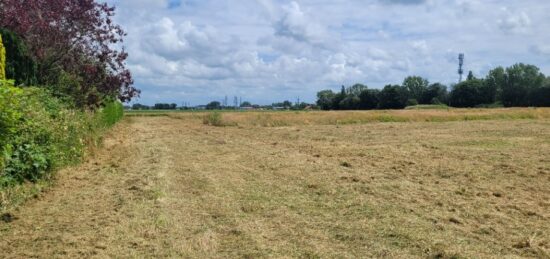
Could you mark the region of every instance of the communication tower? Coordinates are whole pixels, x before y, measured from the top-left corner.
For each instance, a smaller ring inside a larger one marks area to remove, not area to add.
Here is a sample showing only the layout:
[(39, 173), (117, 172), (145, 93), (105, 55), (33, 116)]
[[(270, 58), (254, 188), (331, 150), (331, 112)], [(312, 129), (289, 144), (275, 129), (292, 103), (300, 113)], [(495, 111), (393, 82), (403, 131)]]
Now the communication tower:
[(463, 68), (464, 62), (464, 57), (465, 57), (463, 53), (460, 53), (459, 56), (459, 67), (458, 71), (459, 77), (459, 83), (463, 81), (462, 80), (464, 72)]

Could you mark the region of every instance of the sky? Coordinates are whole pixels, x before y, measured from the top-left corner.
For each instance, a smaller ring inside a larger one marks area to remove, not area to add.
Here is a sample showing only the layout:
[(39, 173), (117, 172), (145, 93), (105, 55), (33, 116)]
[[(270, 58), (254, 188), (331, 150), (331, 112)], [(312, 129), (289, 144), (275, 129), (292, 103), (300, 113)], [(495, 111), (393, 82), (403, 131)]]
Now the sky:
[(521, 62), (538, 66), (544, 74), (550, 75), (550, 1), (544, 0), (300, 0), (293, 1), (279, 0), (107, 0), (117, 8), (115, 21), (127, 31), (124, 46), (129, 53), (128, 66), (133, 74), (136, 87), (142, 90), (141, 97), (133, 101), (145, 104), (164, 102), (197, 105), (215, 100), (222, 101), (227, 94), (230, 104), (234, 96), (259, 104), (269, 104), (285, 100), (315, 102), (317, 92), (326, 89), (338, 90), (343, 85), (364, 84), (371, 88), (381, 88), (388, 84), (400, 84), (407, 75), (418, 75), (426, 78), (431, 82), (440, 82), (449, 85), (458, 82), (458, 53), (465, 53), (465, 70), (483, 78), (489, 70), (498, 66), (508, 66)]

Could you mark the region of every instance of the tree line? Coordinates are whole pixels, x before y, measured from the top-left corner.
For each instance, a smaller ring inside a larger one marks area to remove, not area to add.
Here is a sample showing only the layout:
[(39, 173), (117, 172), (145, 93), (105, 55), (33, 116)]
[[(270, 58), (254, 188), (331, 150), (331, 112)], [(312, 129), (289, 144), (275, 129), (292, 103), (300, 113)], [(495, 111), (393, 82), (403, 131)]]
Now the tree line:
[(401, 85), (387, 85), (382, 89), (369, 89), (366, 85), (358, 84), (348, 87), (342, 86), (340, 92), (335, 92), (331, 90), (324, 90), (317, 93), (317, 105), (324, 110), (359, 110), (382, 109), (399, 109), (420, 104), (438, 104), (461, 108), (470, 107), (550, 107), (550, 78), (541, 73), (539, 68), (533, 65), (519, 63), (506, 68), (498, 67), (492, 70), (483, 78), (476, 78), (470, 70), (466, 80), (450, 87), (450, 92), (447, 86), (440, 83), (430, 83), (427, 79), (417, 76), (408, 76)]

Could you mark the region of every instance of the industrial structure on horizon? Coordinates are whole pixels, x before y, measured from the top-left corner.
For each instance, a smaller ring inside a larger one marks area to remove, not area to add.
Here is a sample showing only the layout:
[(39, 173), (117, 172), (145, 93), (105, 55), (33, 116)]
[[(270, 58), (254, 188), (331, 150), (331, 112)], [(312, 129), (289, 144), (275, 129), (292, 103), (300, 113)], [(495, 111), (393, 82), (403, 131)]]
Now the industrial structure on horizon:
[(459, 67), (458, 71), (459, 77), (459, 83), (461, 83), (463, 79), (464, 70), (463, 69), (464, 61), (464, 57), (465, 57), (463, 53), (460, 53), (459, 56)]

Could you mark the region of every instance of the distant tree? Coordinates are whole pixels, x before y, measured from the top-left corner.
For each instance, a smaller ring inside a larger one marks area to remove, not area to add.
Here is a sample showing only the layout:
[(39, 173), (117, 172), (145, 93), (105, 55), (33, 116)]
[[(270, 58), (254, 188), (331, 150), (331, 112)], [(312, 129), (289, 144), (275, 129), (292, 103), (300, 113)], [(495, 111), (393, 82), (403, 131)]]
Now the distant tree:
[(324, 90), (317, 93), (317, 105), (323, 110), (329, 110), (333, 109), (333, 101), (336, 95), (332, 90)]
[(291, 104), (293, 103), (287, 100), (285, 100), (282, 104), (283, 107), (288, 109), (292, 107), (293, 105)]
[(367, 110), (376, 109), (378, 106), (379, 101), (378, 96), (380, 91), (375, 89), (366, 89), (361, 92), (359, 96), (360, 100), (359, 107), (360, 109)]
[(343, 98), (338, 105), (340, 110), (356, 110), (361, 108), (360, 105), (361, 101), (360, 96), (362, 92), (368, 89), (366, 85), (360, 84), (354, 84), (353, 86), (346, 88), (342, 88), (340, 95), (344, 97)]
[(449, 102), (451, 106), (456, 107), (474, 107), (478, 105), (483, 104), (483, 100), (480, 94), (480, 92), (483, 87), (483, 81), (478, 79), (474, 79), (468, 80), (455, 85), (451, 93)]
[(132, 105), (132, 110), (146, 110), (150, 109), (150, 107), (146, 105), (142, 105), (142, 104), (137, 103)]
[(177, 108), (177, 105), (174, 103), (170, 104), (166, 103), (157, 103), (154, 105), (154, 109), (163, 110), (173, 110)]
[(446, 103), (448, 97), (447, 88), (446, 86), (439, 83), (434, 83), (427, 87), (427, 89), (423, 92), (422, 97), (419, 101), (419, 103), (424, 104), (435, 104)]
[(474, 75), (472, 71), (469, 71), (468, 76), (467, 74), (467, 79), (468, 81), (472, 80), (477, 79)]
[(217, 110), (221, 109), (221, 103), (217, 101), (213, 101), (211, 102), (206, 105), (206, 109), (209, 110)]
[(345, 99), (347, 95), (345, 86), (342, 85), (340, 93), (336, 94), (333, 99), (332, 108), (332, 109), (337, 110), (341, 110), (342, 108), (341, 106), (340, 108), (341, 101)]
[(419, 102), (421, 101), (424, 91), (426, 91), (429, 84), (428, 80), (418, 76), (410, 76), (404, 79), (403, 85), (409, 92), (409, 98), (414, 99), (415, 99)]
[(383, 89), (378, 95), (379, 103), (379, 109), (401, 109), (405, 108), (408, 100), (408, 92), (406, 88), (402, 86), (396, 85), (386, 85)]
[(502, 86), (501, 97), (502, 104), (507, 107), (518, 106), (529, 106), (529, 93), (534, 90), (543, 86), (546, 77), (539, 70), (539, 68), (533, 65), (527, 65), (520, 63), (512, 66), (506, 69), (506, 78), (505, 82)]
[(484, 89), (482, 94), (484, 98), (487, 103), (493, 103), (500, 99), (502, 87), (506, 84), (506, 73), (505, 69), (501, 67), (497, 67), (489, 72), (484, 81)]
[(354, 94), (349, 94), (344, 97), (344, 98), (339, 104), (339, 109), (342, 110), (356, 110), (360, 108), (360, 97)]
[(408, 99), (406, 103), (406, 106), (417, 106), (419, 104), (417, 100), (415, 99)]
[(356, 84), (346, 89), (345, 90), (346, 95), (352, 95), (359, 96), (361, 93), (363, 91), (369, 88), (365, 85), (361, 84)]
[(531, 106), (540, 107), (550, 107), (550, 85), (548, 85), (532, 90), (530, 94), (530, 104)]
[(252, 104), (250, 102), (246, 101), (242, 102), (244, 103), (241, 103), (240, 107), (252, 107)]

